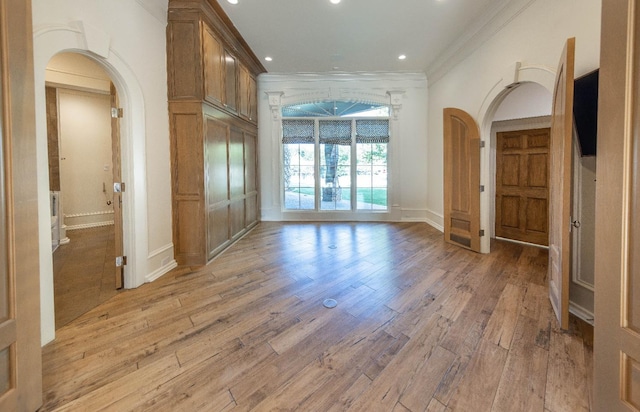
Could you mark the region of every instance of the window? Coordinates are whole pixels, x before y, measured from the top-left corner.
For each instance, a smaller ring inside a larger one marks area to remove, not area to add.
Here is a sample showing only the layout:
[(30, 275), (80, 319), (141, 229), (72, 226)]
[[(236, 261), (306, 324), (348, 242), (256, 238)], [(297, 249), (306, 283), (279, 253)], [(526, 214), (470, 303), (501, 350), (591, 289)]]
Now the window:
[(389, 139), (389, 106), (344, 102), (325, 102), (311, 104), (287, 106), (282, 109), (283, 115), (282, 123), (284, 208), (290, 210), (351, 211), (386, 211), (388, 202), (387, 187), (387, 147)]

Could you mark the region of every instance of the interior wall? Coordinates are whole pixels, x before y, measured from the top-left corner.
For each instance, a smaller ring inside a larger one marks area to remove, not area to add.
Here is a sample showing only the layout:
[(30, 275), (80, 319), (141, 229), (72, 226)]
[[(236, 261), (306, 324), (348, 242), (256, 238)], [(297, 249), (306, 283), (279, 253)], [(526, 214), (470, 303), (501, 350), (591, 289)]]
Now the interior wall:
[(60, 167), (61, 189), (66, 230), (72, 230), (113, 224), (113, 207), (106, 203), (113, 198), (112, 189), (113, 181), (111, 135), (110, 95), (65, 89), (58, 89)]
[(116, 0), (105, 2), (87, 2), (83, 0), (32, 0), (34, 35), (34, 51), (37, 149), (38, 153), (38, 183), (40, 243), (42, 342), (47, 343), (55, 337), (50, 225), (49, 221), (49, 202), (45, 97), (45, 70), (52, 57), (60, 52), (69, 51), (85, 54), (105, 69), (116, 86), (124, 113), (121, 123), (121, 137), (123, 180), (128, 184), (123, 201), (125, 251), (129, 258), (125, 273), (125, 287), (130, 288), (155, 279), (175, 267), (172, 240), (168, 109), (167, 100), (166, 43), (166, 20), (167, 2)]
[(45, 79), (48, 86), (59, 87), (73, 89), (84, 90), (109, 94), (111, 81), (108, 75), (100, 65), (84, 55), (76, 53), (60, 53), (53, 56), (46, 67)]
[(551, 115), (552, 105), (552, 96), (550, 92), (540, 84), (531, 82), (524, 82), (517, 87), (509, 91), (497, 109), (492, 122), (546, 116)]
[[(427, 168), (427, 142), (426, 137), (427, 123), (424, 114), (427, 109), (427, 82), (424, 74), (399, 73), (393, 74), (340, 74), (321, 75), (311, 74), (287, 75), (261, 74), (258, 83), (261, 214), (262, 220), (315, 220), (319, 219), (352, 220), (422, 221), (429, 219), (426, 209), (427, 187), (425, 179)], [(396, 93), (397, 98), (395, 108), (390, 120), (390, 137), (388, 157), (389, 175), (389, 211), (384, 213), (304, 212), (283, 212), (281, 185), (281, 121), (277, 108), (272, 111), (268, 93), (280, 100), (282, 105), (335, 99), (356, 101), (361, 100), (391, 104), (391, 96), (388, 92)]]
[[(576, 37), (576, 58), (575, 71), (576, 77), (589, 72), (599, 66), (600, 26), (600, 0), (568, 0), (559, 2), (554, 0), (536, 0), (466, 58), (434, 82), (429, 82), (429, 91), (427, 161), (428, 191), (427, 206), (428, 212), (441, 226), (443, 217), (443, 131), (442, 112), (445, 107), (456, 107), (466, 111), (474, 117), (481, 127), (484, 139), (489, 139), (490, 127), (484, 128), (484, 122), (493, 120), (495, 112), (486, 109), (492, 104), (496, 95), (502, 96), (521, 77), (534, 71), (536, 76), (540, 74), (540, 83), (552, 86), (556, 68), (566, 39), (570, 37)], [(491, 178), (486, 170), (482, 175), (482, 185)], [(489, 205), (486, 191), (483, 205)]]
[(581, 156), (576, 138), (574, 134), (574, 187), (572, 220), (581, 222), (578, 228), (572, 228), (572, 273), (570, 287), (570, 311), (579, 317), (593, 324), (594, 320), (595, 260), (595, 214), (596, 192), (596, 156)]

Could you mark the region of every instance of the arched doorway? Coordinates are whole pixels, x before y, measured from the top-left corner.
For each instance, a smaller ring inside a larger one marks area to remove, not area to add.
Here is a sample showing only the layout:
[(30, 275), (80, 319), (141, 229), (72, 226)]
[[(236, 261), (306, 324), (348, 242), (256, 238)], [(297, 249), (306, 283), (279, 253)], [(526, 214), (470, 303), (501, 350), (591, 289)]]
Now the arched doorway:
[[(555, 78), (555, 72), (547, 68), (536, 66), (522, 66), (518, 63), (513, 66), (513, 73), (499, 81), (487, 94), (477, 116), (480, 122), (481, 139), (488, 146), (491, 142), (491, 129), (496, 114), (501, 104), (513, 90), (525, 83), (535, 83), (547, 90), (550, 95), (553, 90)], [(481, 194), (480, 205), (480, 210), (481, 227), (486, 228), (494, 227), (494, 220), (491, 194), (495, 194), (495, 180), (492, 166), (495, 156), (490, 149), (481, 152), (480, 166), (481, 182), (487, 182), (487, 186)], [(483, 236), (481, 240), (481, 252), (490, 253), (490, 236)]]
[(491, 159), (489, 167), (491, 177), (489, 191), (490, 211), (490, 224), (489, 230), (491, 237), (501, 237), (515, 241), (543, 245), (548, 244), (548, 168), (552, 95), (543, 86), (532, 82), (524, 82), (509, 89), (504, 99), (497, 107), (492, 124), (490, 138), (487, 145), (490, 151)]
[[(95, 36), (100, 34), (93, 31), (91, 41), (87, 41), (87, 34), (74, 25), (64, 26), (57, 25), (44, 27), (34, 33), (34, 60), (36, 115), (36, 142), (39, 159), (47, 159), (45, 79), (46, 67), (53, 56), (62, 52), (72, 52), (85, 55), (101, 66), (112, 80), (118, 93), (120, 104), (125, 114), (120, 123), (121, 137), (122, 180), (128, 183), (122, 207), (124, 232), (123, 237), (124, 250), (127, 257), (127, 269), (124, 280), (124, 288), (137, 287), (145, 282), (146, 266), (147, 231), (146, 226), (147, 217), (146, 182), (146, 153), (144, 103), (142, 91), (137, 78), (124, 60), (116, 53), (111, 53), (108, 46), (109, 42), (97, 41)], [(38, 187), (39, 239), (41, 322), (41, 339), (43, 344), (52, 341), (55, 335), (53, 272), (51, 249), (49, 172), (47, 161), (39, 161), (37, 175)]]
[(120, 154), (118, 127), (112, 128), (113, 120), (111, 110), (113, 89), (111, 79), (98, 63), (79, 53), (60, 53), (51, 58), (46, 71), (47, 130), (49, 159), (49, 181), (51, 193), (51, 220), (56, 330), (114, 296), (121, 285), (121, 269), (115, 266), (115, 256), (121, 255), (122, 221), (118, 202), (114, 202), (113, 184), (120, 176)]

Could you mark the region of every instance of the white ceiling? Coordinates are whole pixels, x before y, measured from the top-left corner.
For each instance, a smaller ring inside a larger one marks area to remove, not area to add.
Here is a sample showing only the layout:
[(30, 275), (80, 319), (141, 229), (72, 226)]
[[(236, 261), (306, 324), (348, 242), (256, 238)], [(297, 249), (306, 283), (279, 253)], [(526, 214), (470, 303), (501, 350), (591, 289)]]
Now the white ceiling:
[[(473, 36), (500, 13), (504, 13), (510, 3), (519, 3), (511, 0), (344, 0), (338, 5), (331, 4), (329, 0), (239, 0), (235, 6), (224, 0), (217, 0), (253, 51), (270, 73), (328, 72), (334, 71), (347, 72), (427, 72), (438, 61), (451, 57), (452, 52), (473, 40)], [(402, 61), (397, 58), (402, 53), (408, 57)], [(268, 55), (274, 60), (269, 62), (263, 59)]]

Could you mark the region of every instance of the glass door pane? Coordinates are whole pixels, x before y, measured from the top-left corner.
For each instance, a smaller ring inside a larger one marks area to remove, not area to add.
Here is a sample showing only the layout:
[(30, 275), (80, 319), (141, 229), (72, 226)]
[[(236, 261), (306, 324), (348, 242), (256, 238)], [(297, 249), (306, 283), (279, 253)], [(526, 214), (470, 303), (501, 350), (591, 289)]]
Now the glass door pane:
[(314, 144), (284, 144), (283, 157), (284, 201), (285, 209), (294, 210), (315, 210), (315, 178), (314, 155)]
[(351, 210), (351, 147), (352, 146), (336, 144), (320, 144), (320, 172), (321, 194), (321, 210)]
[(387, 188), (387, 143), (357, 143), (357, 210), (386, 210), (388, 201)]

